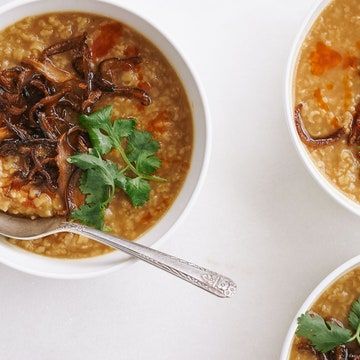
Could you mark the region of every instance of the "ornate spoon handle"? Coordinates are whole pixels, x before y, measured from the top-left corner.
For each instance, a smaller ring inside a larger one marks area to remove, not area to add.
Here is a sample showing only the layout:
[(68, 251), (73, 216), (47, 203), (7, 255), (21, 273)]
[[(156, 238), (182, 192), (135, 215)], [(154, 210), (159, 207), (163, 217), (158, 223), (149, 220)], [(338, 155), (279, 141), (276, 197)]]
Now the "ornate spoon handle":
[(135, 242), (130, 242), (89, 227), (73, 223), (64, 223), (59, 229), (59, 231), (65, 231), (80, 234), (98, 241), (111, 247), (115, 248), (140, 259), (146, 262), (170, 273), (219, 297), (228, 298), (232, 296), (236, 291), (237, 286), (232, 280), (215, 272), (206, 269), (186, 261), (139, 244)]

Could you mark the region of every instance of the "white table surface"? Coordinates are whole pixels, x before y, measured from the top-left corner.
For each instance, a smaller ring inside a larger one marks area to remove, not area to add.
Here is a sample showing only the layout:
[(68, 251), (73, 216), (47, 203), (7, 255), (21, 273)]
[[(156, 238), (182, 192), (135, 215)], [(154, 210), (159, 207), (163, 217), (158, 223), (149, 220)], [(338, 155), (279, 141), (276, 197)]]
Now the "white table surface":
[(337, 266), (360, 252), (359, 219), (335, 203), (312, 179), (295, 152), (286, 127), (283, 105), (284, 71), (291, 45), (303, 19), (316, 0), (229, 0), (217, 1), (171, 0), (120, 0), (124, 4), (149, 17), (170, 35), (194, 65), (202, 80), (209, 99), (213, 125), (213, 150), (209, 172), (199, 198), (186, 219), (161, 249), (230, 275), (238, 284), (238, 294), (230, 300), (218, 299), (171, 276), (139, 262), (121, 271), (99, 278), (80, 281), (56, 281), (29, 276), (0, 265), (0, 360), (169, 360), (191, 359), (200, 360), (278, 359), (283, 340), (294, 314), (316, 284)]

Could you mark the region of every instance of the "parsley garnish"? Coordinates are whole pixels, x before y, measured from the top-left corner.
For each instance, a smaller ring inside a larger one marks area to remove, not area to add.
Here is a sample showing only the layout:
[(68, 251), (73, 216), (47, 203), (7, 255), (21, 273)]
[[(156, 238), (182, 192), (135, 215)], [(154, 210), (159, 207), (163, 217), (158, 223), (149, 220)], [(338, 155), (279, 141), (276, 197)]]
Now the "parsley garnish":
[[(67, 160), (84, 171), (80, 183), (80, 191), (86, 195), (85, 204), (71, 213), (72, 218), (80, 222), (100, 229), (104, 229), (104, 217), (106, 209), (114, 197), (116, 188), (122, 189), (127, 195), (133, 206), (142, 206), (148, 201), (151, 188), (148, 181), (167, 181), (163, 178), (153, 175), (161, 165), (161, 160), (155, 155), (159, 149), (159, 144), (149, 132), (136, 130), (136, 119), (119, 119), (111, 122), (112, 106), (107, 106), (89, 115), (81, 115), (79, 119), (80, 123), (88, 132), (92, 146), (88, 153), (81, 153), (71, 157)], [(112, 150), (116, 150), (125, 164), (122, 168), (114, 162), (101, 158)]]
[(326, 321), (319, 314), (310, 313), (302, 314), (298, 319), (298, 324), (296, 332), (296, 335), (307, 339), (316, 350), (322, 353), (326, 353), (341, 345), (351, 342), (355, 340), (360, 344), (360, 298), (353, 303), (348, 316), (348, 322), (352, 329), (352, 331), (341, 326), (333, 321)]

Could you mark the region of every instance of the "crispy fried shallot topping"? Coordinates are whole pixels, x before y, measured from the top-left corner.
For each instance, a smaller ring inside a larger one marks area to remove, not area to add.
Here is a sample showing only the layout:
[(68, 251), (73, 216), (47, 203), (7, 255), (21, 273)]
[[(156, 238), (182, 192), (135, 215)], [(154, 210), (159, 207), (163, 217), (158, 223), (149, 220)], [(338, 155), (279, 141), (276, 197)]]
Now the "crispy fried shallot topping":
[(38, 60), (28, 58), (23, 60), (23, 64), (29, 65), (33, 67), (37, 71), (46, 77), (50, 81), (57, 83), (63, 83), (69, 81), (73, 79), (73, 75), (66, 71), (59, 68), (54, 65), (50, 59), (46, 58), (41, 62)]
[(298, 345), (298, 350), (301, 352), (306, 352), (313, 355), (319, 360), (360, 360), (360, 355), (356, 353), (356, 351), (352, 349), (351, 345), (347, 346), (343, 345), (337, 347), (333, 350), (327, 353), (322, 353), (316, 350), (314, 347), (307, 343), (302, 343)]
[(295, 125), (300, 138), (303, 142), (309, 146), (313, 147), (317, 147), (329, 145), (334, 143), (340, 140), (345, 134), (345, 129), (341, 128), (337, 130), (333, 133), (327, 136), (323, 137), (313, 137), (309, 134), (304, 125), (301, 113), (304, 104), (298, 104), (295, 109)]
[(82, 173), (82, 172), (79, 168), (75, 168), (72, 172), (69, 179), (66, 190), (65, 195), (65, 202), (67, 211), (70, 212), (78, 207), (79, 205), (83, 200), (83, 196), (78, 190), (79, 183)]
[(355, 112), (353, 115), (352, 121), (350, 127), (350, 133), (348, 139), (348, 144), (351, 145), (360, 145), (360, 104), (358, 104)]
[[(20, 65), (0, 71), (0, 156), (15, 155), (19, 157), (19, 170), (14, 181), (18, 184), (34, 183), (53, 192), (58, 192), (62, 198), (67, 213), (73, 209), (78, 201), (76, 193), (81, 173), (67, 162), (68, 157), (78, 152), (86, 152), (89, 147), (88, 134), (77, 125), (78, 114), (92, 112), (98, 101), (104, 96), (118, 96), (124, 98), (138, 100), (144, 107), (152, 103), (148, 93), (137, 87), (124, 86), (121, 80), (121, 72), (126, 71), (136, 71), (143, 58), (139, 56), (103, 59), (96, 65), (91, 49), (88, 44), (88, 35), (84, 34), (54, 44), (45, 49), (39, 58), (25, 58)], [(71, 70), (59, 68), (52, 57), (64, 53), (70, 58)], [(97, 44), (92, 43), (92, 49), (97, 48)]]

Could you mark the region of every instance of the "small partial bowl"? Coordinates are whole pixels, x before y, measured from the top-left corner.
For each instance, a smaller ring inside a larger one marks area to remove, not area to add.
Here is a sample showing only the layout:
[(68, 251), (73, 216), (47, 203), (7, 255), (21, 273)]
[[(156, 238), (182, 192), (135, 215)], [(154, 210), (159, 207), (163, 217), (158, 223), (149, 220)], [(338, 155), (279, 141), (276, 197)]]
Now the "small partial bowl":
[[(80, 12), (84, 11), (110, 17), (128, 25), (142, 34), (158, 47), (168, 60), (176, 71), (184, 86), (189, 99), (193, 114), (194, 126), (194, 139), (192, 160), (190, 169), (183, 187), (181, 191), (171, 208), (159, 222), (138, 240), (139, 243), (150, 246), (165, 238), (179, 221), (184, 217), (196, 197), (204, 178), (209, 159), (210, 149), (210, 128), (208, 108), (204, 93), (198, 79), (189, 63), (169, 38), (155, 25), (143, 17), (119, 5), (117, 0), (17, 0), (0, 7), (0, 25), (2, 29), (28, 16), (52, 12), (75, 11)], [(93, 277), (119, 269), (129, 262), (129, 257), (119, 252), (115, 252), (101, 256), (79, 260), (67, 260), (44, 257), (21, 249), (8, 243), (4, 240), (0, 240), (0, 262), (16, 269), (27, 273), (50, 278), (71, 279)]]
[(285, 102), (288, 126), (297, 151), (308, 169), (314, 178), (328, 194), (336, 200), (336, 201), (355, 214), (360, 215), (360, 205), (348, 197), (338, 189), (323, 175), (313, 161), (306, 147), (302, 142), (297, 132), (294, 121), (295, 95), (295, 79), (298, 60), (302, 45), (308, 33), (321, 13), (331, 2), (331, 0), (321, 0), (316, 5), (304, 22), (293, 46), (289, 60), (286, 74), (285, 95)]
[(299, 310), (294, 319), (290, 327), (283, 345), (280, 360), (289, 360), (292, 344), (295, 336), (295, 332), (297, 327), (297, 320), (299, 316), (309, 310), (319, 298), (323, 293), (326, 290), (339, 279), (347, 273), (355, 268), (360, 267), (360, 255), (359, 255), (345, 263), (339, 267), (324, 279), (315, 289), (309, 296)]

